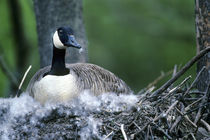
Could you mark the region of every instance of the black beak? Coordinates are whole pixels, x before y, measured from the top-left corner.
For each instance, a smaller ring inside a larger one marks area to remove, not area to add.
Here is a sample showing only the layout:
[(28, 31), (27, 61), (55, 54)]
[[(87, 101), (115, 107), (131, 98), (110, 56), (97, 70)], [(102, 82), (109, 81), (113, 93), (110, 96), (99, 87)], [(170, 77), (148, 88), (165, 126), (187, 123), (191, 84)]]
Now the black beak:
[(68, 41), (66, 44), (65, 42), (65, 46), (69, 47), (73, 47), (79, 49), (81, 48), (80, 44), (77, 42), (74, 36), (75, 35), (69, 35), (68, 37)]

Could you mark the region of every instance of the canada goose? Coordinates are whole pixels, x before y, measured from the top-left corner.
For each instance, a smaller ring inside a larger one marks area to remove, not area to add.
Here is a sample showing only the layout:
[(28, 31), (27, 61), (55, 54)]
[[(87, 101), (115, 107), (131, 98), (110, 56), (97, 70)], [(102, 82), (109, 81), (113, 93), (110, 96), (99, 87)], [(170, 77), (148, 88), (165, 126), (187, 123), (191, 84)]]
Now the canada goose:
[(95, 95), (99, 95), (103, 93), (114, 92), (118, 94), (128, 94), (131, 92), (130, 88), (126, 85), (124, 81), (119, 78), (109, 71), (102, 68), (98, 66), (93, 64), (85, 63), (65, 64), (65, 53), (67, 47), (72, 47), (80, 49), (81, 47), (74, 38), (73, 31), (71, 28), (63, 27), (59, 27), (55, 32), (53, 36), (53, 54), (52, 65), (43, 68), (38, 71), (31, 79), (27, 88), (29, 95), (33, 97), (43, 105), (46, 101), (59, 102), (64, 102), (69, 100), (79, 95), (82, 91), (86, 90), (90, 90)]

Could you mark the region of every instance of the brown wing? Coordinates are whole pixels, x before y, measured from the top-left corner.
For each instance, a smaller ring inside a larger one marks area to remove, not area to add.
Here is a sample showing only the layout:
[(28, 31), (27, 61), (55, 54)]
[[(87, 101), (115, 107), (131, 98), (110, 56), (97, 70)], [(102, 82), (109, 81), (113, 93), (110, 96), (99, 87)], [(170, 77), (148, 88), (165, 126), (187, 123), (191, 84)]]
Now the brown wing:
[(67, 66), (70, 70), (71, 74), (72, 74), (76, 75), (78, 83), (80, 89), (90, 89), (96, 95), (98, 95), (105, 92), (114, 92), (120, 94), (118, 93), (123, 93), (127, 94), (131, 92), (130, 88), (126, 85), (124, 81), (119, 78), (109, 71), (105, 69), (93, 64), (83, 63), (77, 63), (75, 64), (67, 64)]

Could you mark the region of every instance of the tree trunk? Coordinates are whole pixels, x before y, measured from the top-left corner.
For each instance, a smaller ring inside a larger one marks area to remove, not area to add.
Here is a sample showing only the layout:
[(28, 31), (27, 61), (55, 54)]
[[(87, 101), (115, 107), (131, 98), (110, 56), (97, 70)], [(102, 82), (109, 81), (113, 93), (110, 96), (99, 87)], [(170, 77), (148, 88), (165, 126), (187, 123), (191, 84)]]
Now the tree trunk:
[[(195, 0), (196, 8), (195, 6), (196, 20), (196, 37), (197, 53), (206, 48), (210, 46), (210, 1), (208, 0)], [(210, 81), (210, 52), (208, 52), (205, 56), (200, 59), (197, 64), (197, 74), (205, 65), (206, 69), (202, 73), (199, 79), (197, 84), (197, 88), (201, 91), (205, 91), (209, 85)]]
[(55, 31), (58, 27), (65, 26), (69, 26), (74, 30), (76, 39), (80, 43), (84, 50), (81, 54), (77, 49), (72, 48), (68, 48), (66, 56), (66, 62), (69, 63), (82, 62), (86, 62), (87, 60), (87, 44), (83, 22), (82, 9), (82, 0), (34, 0), (34, 6), (36, 18), (38, 36), (40, 59), (40, 63), (41, 67), (43, 67), (51, 64), (52, 56), (52, 36)]

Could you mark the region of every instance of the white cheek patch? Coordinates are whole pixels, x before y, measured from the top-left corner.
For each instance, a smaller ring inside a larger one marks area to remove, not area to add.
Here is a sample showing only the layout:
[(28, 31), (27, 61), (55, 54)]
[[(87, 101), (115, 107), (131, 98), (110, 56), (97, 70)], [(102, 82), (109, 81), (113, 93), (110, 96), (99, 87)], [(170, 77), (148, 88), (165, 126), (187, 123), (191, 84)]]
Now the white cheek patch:
[(62, 42), (60, 40), (58, 34), (58, 32), (56, 31), (53, 36), (53, 43), (56, 48), (61, 49), (66, 49), (66, 45), (65, 47)]

